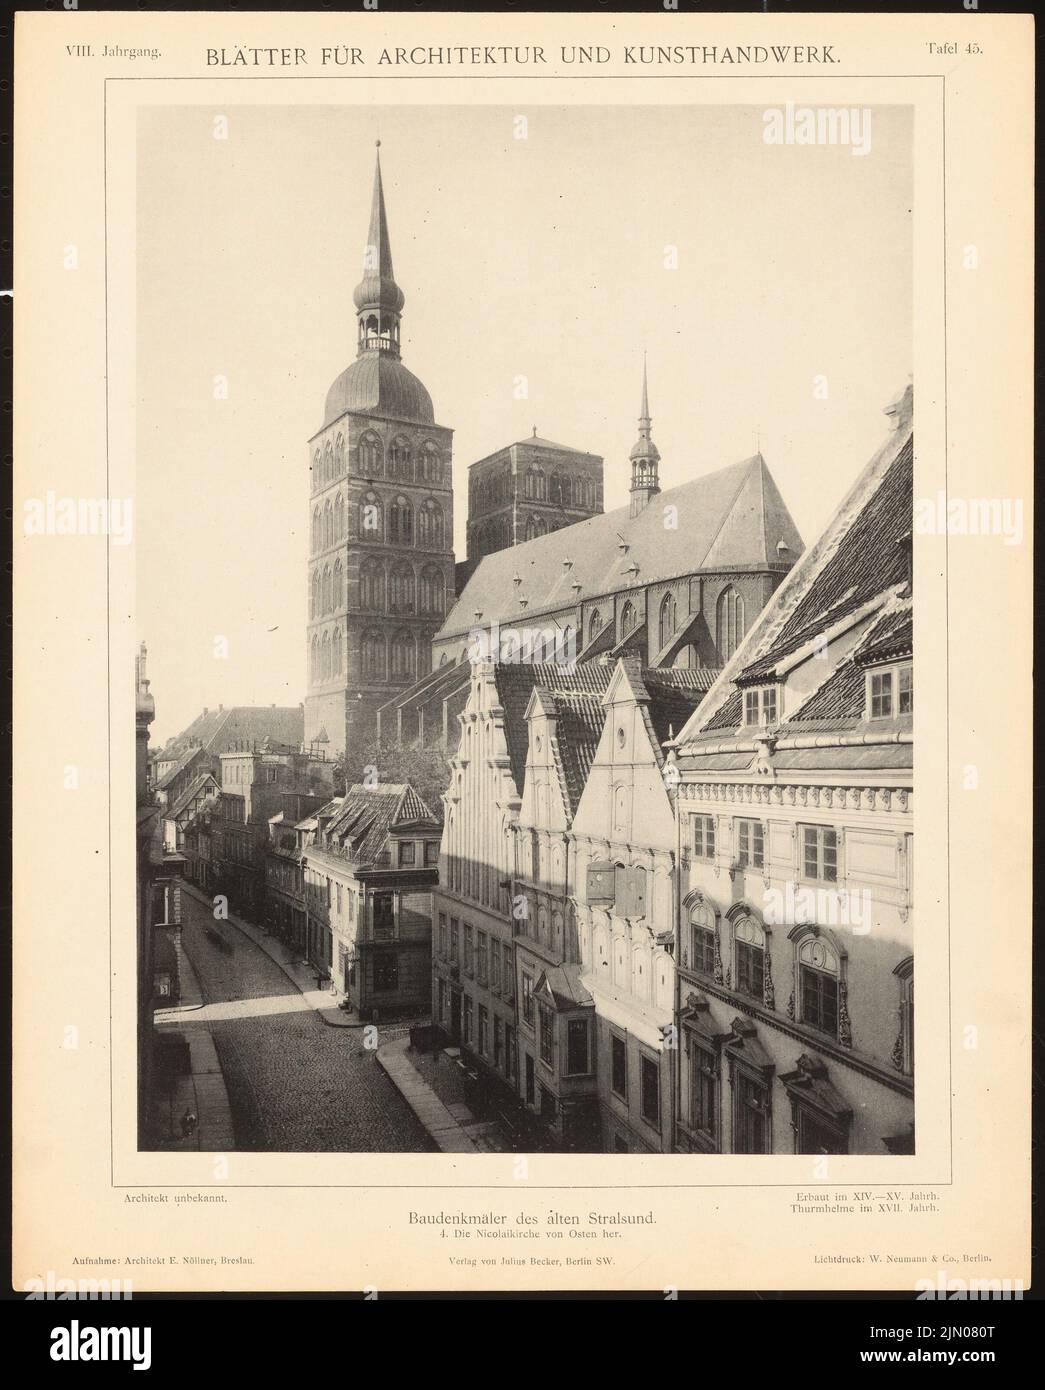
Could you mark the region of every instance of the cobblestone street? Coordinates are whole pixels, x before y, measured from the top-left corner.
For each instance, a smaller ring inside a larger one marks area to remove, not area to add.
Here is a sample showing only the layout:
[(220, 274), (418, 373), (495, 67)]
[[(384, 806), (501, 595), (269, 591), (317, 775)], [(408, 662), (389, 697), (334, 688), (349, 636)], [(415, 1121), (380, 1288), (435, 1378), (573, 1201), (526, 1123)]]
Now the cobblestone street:
[[(433, 1150), (435, 1146), (376, 1061), (375, 1053), (362, 1047), (363, 1029), (327, 1027), (275, 962), (229, 922), (216, 922), (188, 892), (183, 897), (183, 944), (198, 976), (205, 1004), (200, 1011), (183, 1016), (182, 1031), (206, 1025), (211, 1031), (228, 1090), (239, 1149), (274, 1151), (370, 1151), (413, 1152)], [(206, 927), (217, 929), (233, 949), (227, 953), (207, 938)], [(404, 1034), (403, 1028), (382, 1030), (381, 1041)]]

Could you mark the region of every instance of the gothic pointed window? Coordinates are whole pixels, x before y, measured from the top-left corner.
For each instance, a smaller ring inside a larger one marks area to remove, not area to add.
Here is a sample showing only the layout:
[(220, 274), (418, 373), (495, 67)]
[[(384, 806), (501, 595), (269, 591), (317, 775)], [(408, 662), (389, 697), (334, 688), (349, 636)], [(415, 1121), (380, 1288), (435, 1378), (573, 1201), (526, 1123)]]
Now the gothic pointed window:
[(660, 620), (659, 644), (662, 649), (675, 634), (677, 619), (676, 601), (673, 594), (669, 593), (664, 596), (660, 608)]
[(320, 675), (322, 680), (328, 680), (331, 674), (331, 650), (330, 633), (326, 632), (323, 636), (322, 642)]
[(377, 436), (371, 433), (362, 435), (359, 445), (359, 470), (363, 477), (376, 477), (382, 473), (381, 444)]
[(362, 540), (380, 540), (382, 536), (382, 525), (383, 521), (382, 504), (376, 494), (368, 491), (361, 500), (359, 506), (359, 535)]
[(332, 656), (333, 674), (337, 675), (342, 673), (342, 634), (340, 628), (334, 630), (332, 646)]
[(313, 510), (311, 529), (311, 549), (313, 554), (317, 553), (321, 547), (321, 514), (318, 507)]
[(393, 638), (391, 644), (391, 674), (393, 679), (413, 679), (415, 672), (415, 645), (413, 637), (409, 632), (399, 632)]
[(362, 610), (378, 612), (384, 609), (384, 571), (382, 563), (378, 559), (365, 558), (360, 565), (360, 595), (359, 602)]
[(332, 576), (332, 609), (336, 610), (342, 607), (344, 602), (344, 574), (340, 558), (335, 563)]
[(334, 455), (333, 446), (328, 441), (324, 454), (323, 480), (325, 484), (333, 480), (335, 474)]
[(334, 504), (334, 541), (340, 541), (344, 539), (346, 534), (345, 527), (345, 503), (343, 495), (338, 492)]
[(333, 515), (332, 503), (328, 500), (325, 505), (323, 515), (323, 544), (324, 548), (331, 546), (334, 542)]
[(321, 596), (321, 613), (329, 613), (332, 608), (332, 579), (330, 567), (327, 565), (323, 572)]
[(368, 631), (363, 634), (362, 645), (362, 657), (364, 678), (370, 680), (384, 680), (386, 676), (386, 647), (384, 635), (380, 632)]
[(423, 547), (431, 549), (442, 549), (444, 544), (443, 510), (434, 499), (427, 499), (422, 505), (418, 517), (418, 543)]
[(391, 504), (389, 511), (389, 539), (392, 544), (401, 544), (408, 545), (413, 543), (413, 516), (412, 509), (407, 499), (400, 495), (395, 498)]
[(319, 616), (320, 610), (320, 573), (318, 569), (313, 571), (311, 578), (310, 595), (310, 617), (315, 618)]
[(344, 436), (340, 433), (337, 437), (334, 449), (335, 472), (336, 476), (340, 477), (344, 475), (345, 469), (345, 445)]
[(637, 615), (635, 607), (630, 600), (626, 600), (621, 611), (621, 639), (625, 637), (635, 628), (637, 620)]
[(602, 617), (598, 610), (594, 610), (591, 614), (589, 621), (588, 636), (589, 642), (593, 641), (600, 632), (602, 625)]
[(442, 480), (441, 476), (442, 471), (439, 453), (436, 447), (431, 444), (425, 444), (421, 454), (420, 463), (422, 480), (431, 484), (439, 484)]
[(310, 680), (314, 683), (318, 681), (319, 677), (319, 640), (318, 635), (313, 635), (311, 642), (310, 653)]
[(321, 452), (317, 449), (313, 455), (311, 469), (311, 481), (313, 491), (318, 491), (321, 486), (322, 460)]
[(733, 586), (729, 585), (719, 596), (716, 613), (716, 639), (720, 661), (726, 662), (734, 654), (745, 633), (745, 605), (742, 597)]
[(422, 571), (420, 582), (420, 611), (427, 615), (442, 616), (444, 609), (444, 586), (442, 573), (432, 565)]
[(415, 606), (414, 572), (407, 563), (401, 563), (393, 567), (390, 576), (390, 586), (389, 598), (391, 611), (395, 613), (413, 613)]
[(389, 476), (409, 481), (413, 480), (413, 470), (409, 443), (401, 438), (396, 438), (391, 445), (389, 452)]

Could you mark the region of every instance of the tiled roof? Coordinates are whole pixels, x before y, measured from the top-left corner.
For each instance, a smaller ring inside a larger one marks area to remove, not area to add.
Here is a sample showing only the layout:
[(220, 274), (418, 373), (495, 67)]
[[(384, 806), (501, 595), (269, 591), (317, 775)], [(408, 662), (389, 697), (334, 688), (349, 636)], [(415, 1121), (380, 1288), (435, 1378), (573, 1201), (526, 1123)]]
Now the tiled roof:
[(390, 830), (397, 825), (428, 821), (435, 827), (438, 822), (420, 796), (409, 785), (389, 783), (370, 788), (356, 783), (348, 789), (327, 829), (328, 839), (341, 845), (346, 857), (359, 864), (373, 863), (383, 848)]
[[(614, 666), (594, 662), (577, 664), (571, 672), (563, 666), (550, 663), (502, 663), (495, 667), (495, 679), (501, 704), (504, 710), (504, 728), (514, 781), (520, 795), (524, 787), (528, 740), (525, 712), (534, 688), (538, 687), (553, 696), (562, 694), (602, 696), (608, 686)], [(578, 708), (576, 715), (578, 720), (583, 717)]]
[(595, 756), (605, 720), (605, 713), (600, 696), (586, 692), (568, 693), (562, 691), (551, 696), (556, 712), (555, 755), (565, 802), (570, 817), (575, 813)]
[[(761, 454), (665, 491), (634, 518), (628, 506), (575, 523), (569, 527), (484, 557), (434, 641), (455, 639), (471, 631), (477, 609), (485, 626), (495, 621), (525, 625), (541, 613), (576, 606), (578, 601), (706, 569), (775, 565), (784, 558), (793, 563), (804, 548), (801, 539)], [(679, 510), (676, 529), (664, 527), (664, 508), (670, 504)], [(625, 566), (638, 565), (637, 575), (625, 574)], [(528, 599), (527, 609), (520, 609), (519, 598)], [(518, 587), (512, 581), (517, 571), (522, 581)], [(622, 538), (628, 549), (625, 555), (620, 548)], [(568, 557), (573, 561), (569, 569), (562, 562)]]
[[(788, 657), (803, 661), (815, 637), (829, 640), (870, 619), (870, 636), (864, 635), (864, 660), (874, 653), (910, 650), (910, 555), (913, 503), (913, 394), (909, 387), (886, 412), (894, 417), (894, 433), (865, 466), (819, 539), (795, 566), (751, 628), (710, 692), (705, 710), (688, 724), (679, 740), (680, 752), (699, 754), (701, 742), (717, 743), (724, 734), (741, 732), (744, 685), (779, 678)], [(834, 670), (826, 666), (822, 685), (793, 713), (787, 710), (777, 728), (783, 735), (793, 723), (843, 729), (864, 718), (863, 681), (848, 654)]]
[(904, 607), (885, 613), (866, 636), (854, 656), (854, 661), (861, 667), (911, 654), (913, 649), (913, 611), (908, 602)]
[(881, 479), (873, 494), (838, 537), (837, 543), (814, 581), (787, 620), (770, 647), (741, 672), (743, 679), (771, 672), (778, 661), (832, 623), (895, 586), (904, 584), (908, 577), (908, 561), (902, 538), (911, 533), (913, 498), (913, 440), (909, 440)]
[(166, 790), (182, 772), (186, 770), (196, 758), (202, 754), (204, 750), (197, 747), (190, 747), (182, 752), (172, 767), (157, 781), (156, 786), (157, 790)]
[(217, 785), (213, 776), (210, 772), (202, 774), (195, 779), (165, 814), (167, 819), (174, 819), (190, 804), (206, 782), (210, 781)]
[(259, 746), (267, 739), (299, 749), (304, 738), (304, 715), (302, 706), (286, 707), (268, 706), (264, 707), (236, 707), (208, 710), (201, 714), (179, 735), (170, 741), (160, 756), (165, 759), (171, 752), (180, 752), (197, 746), (214, 756), (234, 750), (238, 746)]

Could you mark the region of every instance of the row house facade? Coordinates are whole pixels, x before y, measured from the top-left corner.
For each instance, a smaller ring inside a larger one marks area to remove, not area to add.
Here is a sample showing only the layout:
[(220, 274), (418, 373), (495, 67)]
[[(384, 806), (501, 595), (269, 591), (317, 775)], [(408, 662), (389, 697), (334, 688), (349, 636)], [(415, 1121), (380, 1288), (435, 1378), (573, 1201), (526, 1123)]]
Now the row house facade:
[(671, 1152), (672, 1146), (675, 1022), (676, 837), (673, 778), (667, 775), (663, 742), (683, 726), (703, 698), (703, 692), (678, 682), (681, 672), (643, 672), (634, 657), (616, 662), (603, 702), (599, 739), (573, 824), (576, 910), (583, 979), (594, 1000), (600, 1147), (605, 1152)]
[(529, 695), (509, 691), (507, 668), (476, 662), (471, 668), (470, 694), (460, 719), (460, 739), (445, 800), (438, 887), (434, 896), (435, 937), (433, 942), (432, 1019), (475, 1067), (481, 1096), (493, 1106), (515, 1107), (518, 1070), (514, 944), (512, 911), (513, 829), (520, 806), (518, 784), (525, 761), (525, 748), (505, 704)]
[(300, 827), (304, 841), (301, 858), (307, 956), (319, 974), (327, 978), (340, 1006), (370, 1021), (427, 1012), (431, 989), (433, 893), (438, 877), (440, 822), (412, 787), (402, 784), (354, 785), (343, 796), (332, 800)]
[(681, 1152), (788, 1153), (909, 1153), (914, 1151), (912, 502), (913, 498), (913, 409), (910, 389), (888, 410), (895, 430), (859, 477), (822, 537), (782, 586), (670, 753), (678, 778), (678, 852), (682, 866), (677, 946), (679, 1024), (677, 1134)]

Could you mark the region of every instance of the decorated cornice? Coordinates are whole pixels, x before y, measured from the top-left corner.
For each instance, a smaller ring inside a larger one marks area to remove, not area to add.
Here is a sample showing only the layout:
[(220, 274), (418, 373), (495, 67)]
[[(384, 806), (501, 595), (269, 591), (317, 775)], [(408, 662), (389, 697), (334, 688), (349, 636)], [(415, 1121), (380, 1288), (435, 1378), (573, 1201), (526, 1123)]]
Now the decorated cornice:
[(679, 788), (679, 796), (683, 801), (710, 802), (733, 802), (738, 804), (805, 808), (810, 807), (859, 811), (910, 812), (912, 795), (910, 787), (812, 784), (793, 782), (782, 783), (744, 782), (684, 782)]

